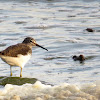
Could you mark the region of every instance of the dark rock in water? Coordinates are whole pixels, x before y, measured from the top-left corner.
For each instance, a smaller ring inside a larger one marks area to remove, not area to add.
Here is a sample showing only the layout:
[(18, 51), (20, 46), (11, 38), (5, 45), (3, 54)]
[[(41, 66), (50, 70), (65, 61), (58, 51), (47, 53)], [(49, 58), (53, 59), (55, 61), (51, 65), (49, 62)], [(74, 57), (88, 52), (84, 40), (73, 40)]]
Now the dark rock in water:
[(17, 21), (13, 23), (20, 24), (24, 24), (28, 22), (21, 21)]
[(24, 85), (22, 84), (29, 83), (34, 84), (37, 80), (38, 79), (32, 78), (27, 78), (13, 77), (0, 77), (0, 85), (4, 85), (3, 86), (7, 84), (20, 85)]
[(74, 61), (78, 61), (76, 60), (83, 62), (85, 59), (86, 58), (82, 55), (80, 55), (78, 56), (74, 55), (73, 58)]
[(90, 32), (94, 32), (95, 31), (91, 28), (87, 28), (86, 31)]

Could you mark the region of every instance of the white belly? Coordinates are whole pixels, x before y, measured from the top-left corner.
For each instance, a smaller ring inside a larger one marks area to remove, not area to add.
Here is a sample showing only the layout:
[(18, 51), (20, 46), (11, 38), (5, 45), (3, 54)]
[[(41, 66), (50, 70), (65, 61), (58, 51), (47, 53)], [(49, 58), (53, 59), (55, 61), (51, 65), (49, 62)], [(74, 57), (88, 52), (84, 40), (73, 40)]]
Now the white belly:
[(26, 55), (22, 55), (20, 53), (17, 57), (13, 57), (5, 56), (1, 56), (1, 59), (5, 62), (11, 66), (18, 66), (22, 68), (23, 68), (26, 63), (27, 63), (31, 56), (30, 54)]

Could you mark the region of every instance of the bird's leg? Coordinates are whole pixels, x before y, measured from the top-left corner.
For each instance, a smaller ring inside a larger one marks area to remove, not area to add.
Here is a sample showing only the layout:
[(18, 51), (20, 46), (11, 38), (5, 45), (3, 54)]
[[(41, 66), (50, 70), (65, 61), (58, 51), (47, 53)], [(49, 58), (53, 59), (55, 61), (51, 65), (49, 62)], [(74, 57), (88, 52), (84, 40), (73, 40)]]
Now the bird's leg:
[(20, 76), (21, 78), (22, 76), (22, 69), (21, 67)]
[(10, 76), (12, 76), (12, 66), (10, 66)]

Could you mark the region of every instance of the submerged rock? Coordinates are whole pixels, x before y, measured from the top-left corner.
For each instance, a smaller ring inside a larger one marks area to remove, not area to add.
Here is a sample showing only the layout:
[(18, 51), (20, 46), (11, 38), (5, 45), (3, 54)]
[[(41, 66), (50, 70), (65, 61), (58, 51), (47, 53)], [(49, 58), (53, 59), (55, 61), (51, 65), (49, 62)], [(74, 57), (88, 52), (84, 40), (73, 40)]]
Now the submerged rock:
[(29, 83), (34, 84), (37, 80), (38, 79), (32, 78), (27, 78), (13, 77), (0, 77), (0, 85), (4, 85), (3, 86), (7, 84), (20, 85), (24, 85), (22, 84)]
[(87, 28), (86, 31), (90, 32), (94, 32), (95, 31), (91, 28)]

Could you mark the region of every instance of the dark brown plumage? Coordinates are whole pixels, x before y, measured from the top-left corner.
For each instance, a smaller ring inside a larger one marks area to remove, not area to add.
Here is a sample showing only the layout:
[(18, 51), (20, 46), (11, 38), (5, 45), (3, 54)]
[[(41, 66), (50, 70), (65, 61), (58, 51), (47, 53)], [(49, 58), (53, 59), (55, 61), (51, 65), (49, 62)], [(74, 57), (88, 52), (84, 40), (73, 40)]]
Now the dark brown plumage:
[(27, 55), (27, 53), (31, 53), (30, 54), (32, 53), (32, 50), (28, 45), (20, 43), (15, 45), (10, 46), (3, 51), (0, 52), (0, 55), (8, 56), (13, 57), (17, 57), (19, 55), (17, 54)]
[(10, 46), (4, 50), (0, 52), (0, 58), (5, 62), (10, 65), (10, 74), (12, 77), (12, 66), (19, 66), (21, 68), (20, 77), (22, 77), (22, 69), (29, 60), (32, 54), (32, 48), (33, 46), (37, 46), (48, 51), (47, 49), (37, 44), (35, 40), (33, 38), (29, 37), (28, 37), (26, 38), (25, 38), (23, 42), (15, 45)]
[(73, 58), (74, 61), (80, 60), (78, 61), (84, 61), (85, 59), (86, 58), (82, 55), (79, 55), (79, 56), (74, 55)]

